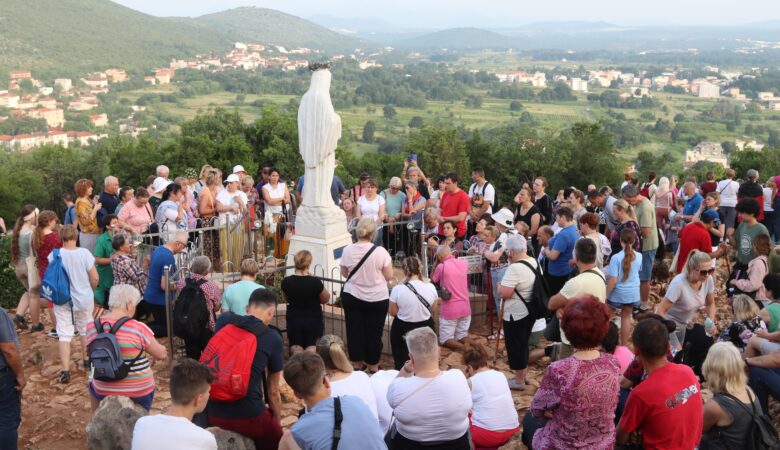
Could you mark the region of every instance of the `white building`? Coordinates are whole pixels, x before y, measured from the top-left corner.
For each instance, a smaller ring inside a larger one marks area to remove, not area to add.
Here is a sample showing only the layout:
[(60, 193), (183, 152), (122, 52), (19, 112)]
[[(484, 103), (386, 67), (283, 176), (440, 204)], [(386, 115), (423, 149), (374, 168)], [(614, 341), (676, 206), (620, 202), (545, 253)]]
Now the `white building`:
[(698, 97), (703, 98), (720, 98), (720, 90), (719, 86), (708, 82), (702, 82), (699, 86)]
[(578, 92), (582, 92), (587, 93), (588, 91), (588, 83), (587, 81), (580, 78), (572, 78), (571, 81), (571, 87), (572, 91)]
[(713, 163), (720, 164), (726, 168), (729, 168), (728, 159), (724, 152), (721, 144), (716, 142), (702, 142), (690, 150), (686, 150), (684, 165), (685, 169), (690, 167), (701, 161), (708, 161)]

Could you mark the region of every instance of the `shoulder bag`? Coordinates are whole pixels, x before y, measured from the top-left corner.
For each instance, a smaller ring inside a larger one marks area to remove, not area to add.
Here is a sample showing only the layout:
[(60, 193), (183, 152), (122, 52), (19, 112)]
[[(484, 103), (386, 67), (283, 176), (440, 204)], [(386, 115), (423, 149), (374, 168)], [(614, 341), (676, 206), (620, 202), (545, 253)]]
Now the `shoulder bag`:
[(429, 302), (420, 294), (418, 292), (411, 284), (410, 282), (403, 283), (412, 293), (416, 295), (420, 302), (424, 305), (426, 309), (430, 310), (431, 306)]

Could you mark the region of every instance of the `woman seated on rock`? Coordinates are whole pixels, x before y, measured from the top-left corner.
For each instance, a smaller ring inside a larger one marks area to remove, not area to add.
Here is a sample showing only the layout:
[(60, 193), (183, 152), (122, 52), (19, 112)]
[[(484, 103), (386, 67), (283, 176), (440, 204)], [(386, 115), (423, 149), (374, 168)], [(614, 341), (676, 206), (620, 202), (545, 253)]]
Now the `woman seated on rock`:
[(394, 413), (396, 434), (391, 431), (394, 449), (459, 450), (467, 450), (471, 448), (468, 414), (472, 406), (472, 399), (468, 384), (463, 372), (458, 369), (443, 371), (439, 369), (440, 352), (436, 335), (432, 329), (425, 327), (410, 331), (405, 337), (410, 355), (410, 361), (406, 363), (396, 379), (391, 384), (387, 393), (387, 400)]
[(480, 448), (497, 448), (505, 445), (520, 428), (516, 409), (505, 374), (488, 367), (488, 353), (484, 346), (476, 345), (466, 350), (463, 356), (463, 362), (466, 366), (466, 373), (470, 375), (468, 382), (471, 388), (473, 405), (470, 420), (471, 437), (475, 447)]
[(96, 377), (89, 385), (92, 410), (96, 410), (101, 400), (107, 396), (126, 396), (147, 410), (151, 408), (155, 390), (155, 381), (150, 362), (145, 353), (156, 359), (165, 359), (167, 355), (166, 348), (156, 340), (151, 330), (144, 324), (133, 319), (136, 308), (141, 299), (141, 294), (135, 287), (128, 285), (115, 285), (110, 289), (108, 302), (109, 312), (87, 324), (86, 341), (88, 349), (100, 332), (107, 332), (121, 321), (115, 335), (120, 347), (123, 361), (129, 365), (129, 372), (123, 380), (103, 381)]
[(325, 335), (317, 341), (316, 351), (323, 360), (330, 381), (331, 391), (331, 397), (336, 397), (344, 395), (352, 395), (361, 398), (378, 421), (378, 414), (376, 401), (369, 377), (365, 372), (354, 370), (346, 354), (343, 341), (335, 335)]
[(753, 422), (751, 415), (758, 415), (763, 411), (755, 394), (747, 385), (747, 378), (745, 374), (745, 364), (740, 353), (736, 347), (726, 342), (718, 342), (711, 347), (704, 362), (702, 370), (707, 382), (707, 386), (715, 396), (704, 404), (703, 433), (699, 449), (703, 450), (729, 448), (744, 448), (746, 443), (752, 438)]
[(620, 373), (620, 364), (614, 356), (599, 352), (598, 348), (608, 331), (611, 314), (609, 308), (595, 297), (589, 295), (570, 300), (564, 310), (560, 325), (575, 350), (573, 356), (551, 363), (534, 397), (529, 411), (524, 419), (523, 442), (534, 449), (594, 448), (601, 449), (613, 448), (615, 441), (614, 415), (618, 401)]

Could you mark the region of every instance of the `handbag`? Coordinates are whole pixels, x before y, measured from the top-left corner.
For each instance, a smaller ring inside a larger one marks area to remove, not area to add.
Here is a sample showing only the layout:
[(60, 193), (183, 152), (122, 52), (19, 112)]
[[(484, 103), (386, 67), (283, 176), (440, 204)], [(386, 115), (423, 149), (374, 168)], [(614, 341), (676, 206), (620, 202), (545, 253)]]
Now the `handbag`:
[(32, 246), (31, 242), (32, 240), (32, 236), (30, 240), (29, 249), (30, 255), (25, 258), (25, 262), (27, 270), (27, 275), (28, 285), (29, 289), (36, 289), (40, 287), (41, 281), (39, 272), (37, 266), (36, 262), (36, 258), (33, 254)]
[[(388, 450), (394, 450), (394, 441), (398, 433), (395, 417), (393, 412), (391, 418), (391, 423), (384, 437), (385, 444), (387, 445)], [(439, 377), (437, 376), (432, 378), (409, 394), (396, 404), (394, 410), (398, 408), (402, 403), (421, 390), (426, 387)]]

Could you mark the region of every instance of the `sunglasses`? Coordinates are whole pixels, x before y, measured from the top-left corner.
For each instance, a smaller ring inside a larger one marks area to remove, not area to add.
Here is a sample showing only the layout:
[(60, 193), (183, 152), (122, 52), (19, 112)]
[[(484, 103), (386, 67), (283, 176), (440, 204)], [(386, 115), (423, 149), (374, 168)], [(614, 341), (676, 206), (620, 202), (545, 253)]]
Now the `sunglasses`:
[(712, 275), (715, 271), (714, 267), (710, 269), (706, 270), (700, 270), (699, 272), (701, 276), (707, 276)]

